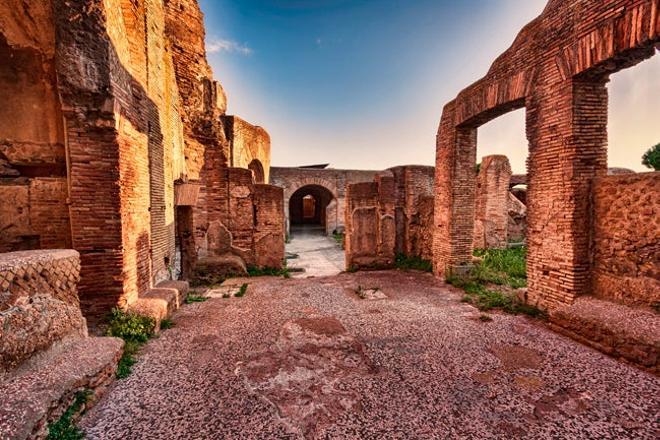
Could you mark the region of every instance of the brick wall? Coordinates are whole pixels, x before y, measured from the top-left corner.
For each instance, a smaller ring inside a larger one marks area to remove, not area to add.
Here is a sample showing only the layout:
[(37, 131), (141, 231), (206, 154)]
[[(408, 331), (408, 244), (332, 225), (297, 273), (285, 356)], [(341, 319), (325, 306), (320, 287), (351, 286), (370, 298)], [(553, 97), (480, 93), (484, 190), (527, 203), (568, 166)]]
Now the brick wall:
[(391, 176), (377, 176), (373, 182), (349, 184), (346, 189), (345, 232), (345, 245), (346, 265), (347, 269), (360, 269), (385, 268), (393, 266), (395, 257), (396, 236), (395, 221), (395, 179)]
[(476, 188), (474, 230), (474, 241), (473, 246), (480, 249), (491, 248), (506, 248), (508, 240), (508, 212), (510, 179), (512, 174), (510, 165), (507, 157), (500, 155), (493, 155), (483, 157), (477, 178)]
[(66, 161), (61, 106), (56, 87), (54, 34), (55, 28), (50, 4), (38, 2), (25, 3), (14, 0), (8, 0), (0, 5), (0, 117), (0, 178), (0, 252), (8, 252), (17, 250), (71, 247), (71, 239), (68, 208), (67, 204)]
[(595, 296), (630, 304), (652, 305), (660, 303), (660, 172), (638, 174), (627, 174), (619, 176), (604, 176), (595, 179), (593, 183), (593, 216), (594, 222), (592, 248), (593, 261), (592, 282), (592, 292)]
[(280, 268), (284, 259), (284, 236), (283, 193), (282, 188), (263, 184), (255, 184), (254, 189), (255, 223), (254, 244), (255, 249), (256, 265), (263, 267), (271, 267)]
[(548, 308), (572, 302), (576, 296), (591, 291), (590, 240), (591, 233), (590, 180), (606, 174), (607, 110), (607, 90), (605, 85), (611, 73), (633, 65), (654, 54), (654, 46), (660, 39), (660, 20), (658, 0), (581, 0), (574, 2), (551, 0), (541, 16), (523, 28), (511, 47), (493, 63), (486, 77), (471, 85), (445, 106), (438, 131), (436, 165), (436, 190), (434, 248), (434, 269), (441, 276), (457, 267), (471, 264), (475, 182), (473, 169), (476, 153), (476, 130), (484, 123), (514, 109), (526, 107), (526, 132), (530, 147), (528, 162), (528, 301), (541, 307)]
[(408, 165), (388, 169), (394, 175), (395, 189), (395, 215), (396, 237), (396, 252), (410, 256), (419, 256), (425, 259), (431, 260), (432, 232), (432, 224), (433, 208), (429, 205), (428, 198), (433, 196), (434, 178), (434, 168), (430, 166), (420, 166)]
[(255, 169), (254, 175), (256, 183), (268, 183), (270, 176), (270, 166), (271, 148), (270, 137), (266, 131), (261, 127), (253, 125), (236, 116), (223, 116), (223, 124), (225, 128), (226, 137), (230, 143), (231, 158), (230, 159), (230, 167)]
[(349, 183), (370, 182), (383, 171), (356, 170), (322, 169), (283, 167), (271, 167), (270, 178), (270, 183), (283, 188), (284, 192), (284, 205), (286, 229), (288, 234), (290, 227), (290, 206), (291, 198), (299, 189), (311, 186), (321, 187), (331, 194), (335, 203), (331, 200), (326, 208), (326, 216), (325, 223), (327, 232), (331, 233), (335, 230), (344, 230), (346, 188)]

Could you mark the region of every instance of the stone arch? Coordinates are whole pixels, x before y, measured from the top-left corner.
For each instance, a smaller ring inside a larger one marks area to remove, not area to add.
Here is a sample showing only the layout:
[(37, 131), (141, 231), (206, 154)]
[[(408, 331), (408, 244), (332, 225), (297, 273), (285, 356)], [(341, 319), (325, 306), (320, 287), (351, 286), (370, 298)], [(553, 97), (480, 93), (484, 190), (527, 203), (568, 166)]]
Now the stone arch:
[(333, 193), (325, 187), (315, 184), (302, 186), (291, 195), (288, 201), (289, 220), (290, 226), (314, 225), (320, 227), (326, 233), (336, 226), (338, 219), (331, 216), (337, 216), (337, 211), (330, 206), (336, 199)]
[(291, 232), (291, 214), (290, 210), (292, 197), (306, 188), (319, 188), (326, 192), (328, 196), (328, 200), (324, 207), (326, 214), (323, 224), (326, 229), (326, 233), (330, 233), (336, 228), (337, 224), (341, 223), (339, 218), (328, 218), (328, 214), (332, 217), (333, 213), (335, 217), (339, 214), (338, 206), (339, 202), (337, 186), (335, 182), (321, 177), (308, 177), (298, 180), (293, 186), (284, 189), (284, 203), (286, 230), (289, 235)]
[(265, 183), (265, 173), (264, 168), (261, 162), (257, 159), (253, 159), (248, 165), (248, 169), (252, 172), (253, 178), (255, 183)]

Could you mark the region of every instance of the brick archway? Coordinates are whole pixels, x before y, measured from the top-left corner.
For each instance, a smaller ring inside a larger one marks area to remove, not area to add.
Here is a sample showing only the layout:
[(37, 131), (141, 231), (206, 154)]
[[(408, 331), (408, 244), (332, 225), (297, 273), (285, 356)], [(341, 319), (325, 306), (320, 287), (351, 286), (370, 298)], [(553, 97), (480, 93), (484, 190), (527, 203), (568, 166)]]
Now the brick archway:
[[(608, 96), (606, 86), (610, 74), (634, 65), (653, 55), (660, 40), (660, 17), (657, 0), (579, 0), (570, 6), (564, 1), (551, 0), (539, 17), (523, 28), (511, 47), (493, 63), (486, 76), (462, 91), (444, 107), (437, 135), (435, 188), (434, 265), (436, 274), (442, 276), (471, 263), (475, 188), (474, 165), (476, 161), (477, 127), (503, 114), (519, 108), (526, 107), (526, 129), (529, 145), (528, 172), (528, 300), (545, 309), (572, 302), (576, 296), (590, 291), (591, 181), (607, 174), (607, 116)], [(585, 21), (583, 11), (596, 11)]]
[[(309, 177), (298, 180), (295, 185), (285, 189), (284, 194), (284, 204), (287, 234), (290, 234), (291, 228), (291, 215), (290, 210), (291, 200), (294, 195), (307, 187), (316, 187), (321, 188), (329, 193), (331, 197), (326, 207), (323, 208), (331, 207), (329, 212), (337, 212), (332, 207), (337, 205), (338, 198), (337, 183), (327, 179), (316, 177)], [(333, 230), (332, 225), (324, 222), (324, 224), (329, 230)], [(335, 218), (335, 223), (338, 221)]]

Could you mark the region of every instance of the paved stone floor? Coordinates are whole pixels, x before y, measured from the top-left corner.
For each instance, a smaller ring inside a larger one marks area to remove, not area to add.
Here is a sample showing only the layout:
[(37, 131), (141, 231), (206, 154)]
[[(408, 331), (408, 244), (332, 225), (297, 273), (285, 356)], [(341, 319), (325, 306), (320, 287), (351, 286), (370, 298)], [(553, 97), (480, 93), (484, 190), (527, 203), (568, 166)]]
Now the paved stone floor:
[(307, 226), (292, 226), (291, 231), (290, 242), (286, 246), (286, 252), (290, 255), (297, 255), (297, 258), (287, 260), (288, 266), (292, 268), (303, 269), (305, 272), (293, 272), (292, 276), (298, 278), (336, 275), (345, 269), (344, 252), (332, 237), (329, 237), (324, 234), (324, 228), (320, 226), (309, 225)]
[[(239, 298), (212, 298), (208, 301), (184, 306), (174, 317), (175, 327), (165, 331), (145, 347), (131, 376), (114, 384), (100, 402), (80, 422), (90, 439), (283, 439), (292, 438), (365, 439), (657, 439), (659, 434), (660, 379), (545, 329), (543, 323), (520, 316), (491, 314), (492, 321), (480, 320), (481, 312), (460, 301), (461, 293), (434, 280), (429, 274), (386, 271), (301, 279), (251, 279), (246, 296)], [(361, 299), (356, 290), (374, 288), (384, 293), (379, 300)]]

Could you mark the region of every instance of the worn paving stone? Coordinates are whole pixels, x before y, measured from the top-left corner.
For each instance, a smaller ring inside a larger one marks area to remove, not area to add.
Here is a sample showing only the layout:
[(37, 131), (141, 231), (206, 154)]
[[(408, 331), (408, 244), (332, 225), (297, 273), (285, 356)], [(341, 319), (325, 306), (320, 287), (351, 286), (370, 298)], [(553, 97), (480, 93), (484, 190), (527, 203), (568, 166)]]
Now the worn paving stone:
[[(147, 345), (129, 378), (117, 382), (104, 398), (81, 422), (90, 439), (136, 439), (215, 438), (248, 439), (322, 438), (339, 439), (427, 438), (492, 439), (656, 439), (659, 432), (660, 382), (657, 377), (623, 363), (548, 330), (542, 323), (520, 316), (493, 314), (490, 322), (479, 321), (479, 310), (460, 302), (461, 294), (425, 273), (386, 271), (303, 279), (274, 279), (253, 284), (244, 298), (214, 299), (186, 306), (175, 315), (175, 326)], [(377, 301), (365, 301), (349, 291), (359, 285), (385, 288), (388, 298)]]

